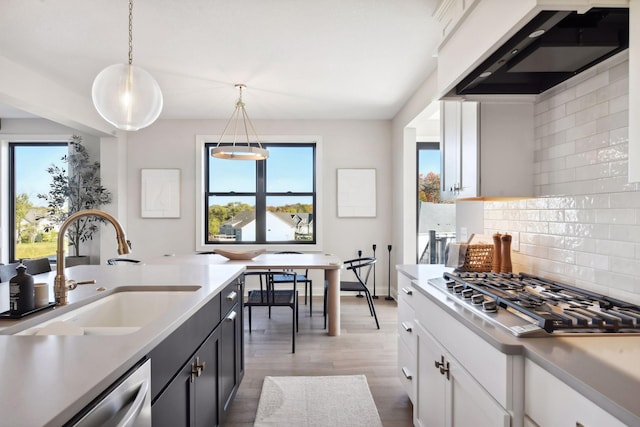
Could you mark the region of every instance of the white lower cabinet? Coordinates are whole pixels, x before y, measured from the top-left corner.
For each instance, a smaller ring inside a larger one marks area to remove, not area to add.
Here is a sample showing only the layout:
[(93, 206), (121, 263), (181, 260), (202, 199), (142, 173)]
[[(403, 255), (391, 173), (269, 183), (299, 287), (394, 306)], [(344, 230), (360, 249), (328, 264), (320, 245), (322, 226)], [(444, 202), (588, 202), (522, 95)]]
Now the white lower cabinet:
[(413, 404), (415, 426), (428, 427), (468, 427), (523, 427), (522, 394), (523, 365), (521, 356), (513, 356), (502, 353), (467, 328), (419, 291), (409, 278), (400, 273), (398, 279), (398, 375)]
[(511, 423), (511, 417), (509, 413), (460, 365), (458, 361), (441, 346), (425, 328), (418, 324), (416, 328), (417, 340), (417, 353), (416, 398), (414, 402), (414, 425), (424, 427), (450, 426), (461, 427), (465, 426), (488, 427), (509, 427)]
[(626, 425), (611, 415), (537, 364), (527, 359), (525, 363), (525, 419), (529, 420), (524, 426), (541, 427), (553, 427), (557, 426), (578, 427), (622, 427)]

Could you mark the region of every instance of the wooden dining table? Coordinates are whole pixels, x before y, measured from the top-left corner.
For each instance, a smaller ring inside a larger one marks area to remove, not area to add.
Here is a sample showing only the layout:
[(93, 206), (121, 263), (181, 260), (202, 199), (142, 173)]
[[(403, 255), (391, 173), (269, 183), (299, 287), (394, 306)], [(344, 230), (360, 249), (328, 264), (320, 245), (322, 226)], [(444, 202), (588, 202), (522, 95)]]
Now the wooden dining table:
[(284, 269), (317, 269), (324, 270), (324, 279), (328, 282), (327, 304), (328, 336), (340, 336), (340, 271), (342, 267), (342, 262), (336, 255), (317, 253), (289, 254), (263, 253), (250, 260), (231, 260), (217, 254), (174, 254), (143, 260), (146, 264), (197, 264), (206, 265), (229, 264), (244, 264), (248, 270)]

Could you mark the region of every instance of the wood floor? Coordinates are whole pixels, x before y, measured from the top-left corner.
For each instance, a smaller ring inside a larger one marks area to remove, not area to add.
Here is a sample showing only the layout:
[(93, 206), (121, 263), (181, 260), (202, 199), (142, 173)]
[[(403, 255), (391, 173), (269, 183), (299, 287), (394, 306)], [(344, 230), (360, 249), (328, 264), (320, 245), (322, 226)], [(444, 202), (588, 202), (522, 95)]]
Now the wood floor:
[(395, 301), (387, 301), (382, 297), (376, 300), (376, 309), (380, 323), (380, 330), (376, 330), (374, 318), (370, 317), (365, 299), (346, 294), (341, 297), (341, 336), (329, 337), (323, 327), (322, 298), (314, 297), (313, 316), (309, 316), (309, 306), (300, 305), (299, 331), (296, 337), (296, 354), (291, 354), (291, 310), (286, 307), (274, 308), (270, 320), (264, 307), (253, 308), (252, 333), (248, 332), (248, 315), (245, 307), (245, 375), (231, 408), (225, 427), (253, 426), (264, 376), (309, 376), (365, 374), (384, 427), (399, 427), (412, 426), (412, 405), (397, 376), (397, 305)]

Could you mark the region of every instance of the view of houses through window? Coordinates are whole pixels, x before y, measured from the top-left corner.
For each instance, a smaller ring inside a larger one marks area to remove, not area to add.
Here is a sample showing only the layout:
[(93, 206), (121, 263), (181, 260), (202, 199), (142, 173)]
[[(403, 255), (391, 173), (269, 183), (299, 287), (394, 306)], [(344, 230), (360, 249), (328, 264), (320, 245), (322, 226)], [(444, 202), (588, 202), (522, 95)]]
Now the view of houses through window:
[(10, 153), (10, 190), (9, 199), (11, 228), (9, 233), (10, 249), (10, 259), (15, 260), (54, 256), (56, 251), (57, 227), (53, 227), (46, 218), (46, 201), (38, 197), (38, 194), (45, 194), (49, 192), (52, 178), (46, 170), (54, 164), (62, 167), (64, 163), (61, 159), (67, 154), (67, 143), (10, 143), (9, 147)]
[(430, 264), (439, 263), (444, 263), (444, 255), (446, 244), (455, 240), (455, 204), (442, 202), (440, 196), (440, 180), (441, 172), (439, 143), (423, 143), (417, 143), (417, 214), (418, 220), (417, 229), (417, 257), (418, 263)]
[(211, 157), (209, 152), (217, 144), (204, 144), (207, 155), (206, 210), (207, 237), (205, 243), (315, 243), (315, 228), (314, 215), (316, 200), (315, 167), (315, 143), (291, 144), (268, 143), (263, 145), (269, 150), (269, 158), (265, 161), (236, 161)]

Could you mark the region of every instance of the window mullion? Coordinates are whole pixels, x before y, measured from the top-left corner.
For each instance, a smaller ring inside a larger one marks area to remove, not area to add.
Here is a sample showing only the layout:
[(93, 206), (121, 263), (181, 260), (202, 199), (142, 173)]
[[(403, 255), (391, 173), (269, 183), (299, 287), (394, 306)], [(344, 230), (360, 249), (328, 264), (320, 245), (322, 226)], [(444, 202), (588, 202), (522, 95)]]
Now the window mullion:
[(256, 209), (255, 213), (256, 217), (256, 239), (257, 243), (266, 243), (266, 167), (266, 161), (256, 161)]

